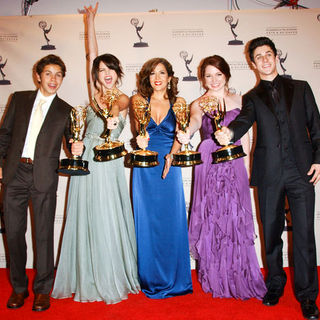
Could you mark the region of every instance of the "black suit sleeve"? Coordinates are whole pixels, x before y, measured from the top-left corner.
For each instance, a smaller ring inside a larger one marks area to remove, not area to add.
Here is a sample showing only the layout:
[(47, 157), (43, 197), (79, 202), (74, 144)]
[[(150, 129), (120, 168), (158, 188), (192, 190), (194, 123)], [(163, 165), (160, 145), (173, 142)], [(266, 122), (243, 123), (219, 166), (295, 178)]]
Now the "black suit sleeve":
[(256, 119), (255, 109), (254, 104), (249, 95), (244, 95), (242, 99), (242, 108), (239, 115), (229, 124), (228, 128), (232, 130), (234, 134), (233, 141), (234, 142), (238, 140), (248, 131), (255, 121)]
[(307, 122), (307, 126), (310, 138), (312, 143), (313, 149), (313, 157), (314, 155), (313, 163), (320, 164), (320, 119), (319, 112), (314, 96), (310, 87), (308, 83), (306, 82), (304, 93), (304, 98), (306, 113)]
[(67, 123), (65, 128), (64, 135), (66, 142), (66, 146), (69, 152), (71, 153), (71, 143), (69, 143), (69, 141), (72, 137), (71, 130), (71, 119), (70, 115), (69, 115)]
[(16, 107), (16, 94), (14, 93), (8, 107), (0, 129), (0, 167), (4, 166), (3, 165), (3, 162), (6, 157), (7, 153), (7, 151), (11, 143), (12, 134), (14, 119)]

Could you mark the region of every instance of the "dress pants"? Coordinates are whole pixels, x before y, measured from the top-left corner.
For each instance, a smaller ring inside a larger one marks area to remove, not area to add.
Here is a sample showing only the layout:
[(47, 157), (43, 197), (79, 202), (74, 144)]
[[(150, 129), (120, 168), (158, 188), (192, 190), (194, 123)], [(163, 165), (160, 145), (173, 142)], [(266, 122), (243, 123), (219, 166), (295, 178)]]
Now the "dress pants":
[(33, 291), (36, 293), (48, 294), (51, 290), (54, 278), (54, 262), (53, 239), (54, 220), (56, 204), (56, 190), (45, 192), (40, 192), (35, 189), (33, 181), (33, 164), (20, 163), (15, 176), (4, 188), (4, 218), (10, 263), (10, 278), (13, 289), (17, 294), (26, 291), (28, 287), (28, 281), (25, 270), (27, 255), (27, 249), (25, 237), (27, 226), (27, 210), (30, 199), (32, 203), (33, 221), (33, 237), (35, 240), (36, 275), (33, 286)]
[(267, 288), (273, 287), (273, 289), (283, 290), (286, 280), (286, 276), (283, 269), (282, 252), (283, 244), (281, 236), (284, 229), (285, 215), (285, 196), (287, 196), (288, 201), (292, 218), (293, 238), (294, 287), (296, 296), (299, 301), (308, 298), (315, 301), (318, 294), (318, 283), (314, 229), (314, 214), (315, 194), (313, 185), (303, 179), (294, 163), (290, 162), (283, 165), (282, 175), (274, 184), (266, 186), (258, 186), (258, 193), (260, 209), (260, 214), (263, 227), (268, 274), (266, 282)]

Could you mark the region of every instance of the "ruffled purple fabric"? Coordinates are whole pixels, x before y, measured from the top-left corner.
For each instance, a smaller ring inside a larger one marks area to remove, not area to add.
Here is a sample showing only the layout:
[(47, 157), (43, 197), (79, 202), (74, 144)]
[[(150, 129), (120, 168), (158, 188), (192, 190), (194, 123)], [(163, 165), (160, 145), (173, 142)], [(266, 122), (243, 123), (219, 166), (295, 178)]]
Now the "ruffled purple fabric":
[[(194, 258), (198, 260), (198, 278), (204, 291), (212, 293), (213, 297), (232, 297), (242, 299), (254, 298), (262, 299), (266, 291), (265, 285), (256, 254), (254, 244), (255, 237), (252, 213), (248, 178), (244, 165), (243, 158), (219, 164), (212, 164), (212, 153), (219, 148), (211, 138), (212, 128), (210, 119), (204, 115), (202, 130), (203, 136), (208, 138), (203, 140), (199, 149), (204, 164), (195, 167), (195, 177), (194, 192), (189, 231), (190, 250)], [(239, 112), (239, 108), (226, 113), (225, 124), (228, 124)]]

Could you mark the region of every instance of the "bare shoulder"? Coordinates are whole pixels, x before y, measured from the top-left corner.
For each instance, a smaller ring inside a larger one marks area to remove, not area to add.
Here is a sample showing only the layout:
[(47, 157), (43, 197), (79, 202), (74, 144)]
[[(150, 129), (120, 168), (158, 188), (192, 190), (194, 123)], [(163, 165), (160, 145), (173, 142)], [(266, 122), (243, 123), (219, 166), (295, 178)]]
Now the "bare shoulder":
[(124, 104), (129, 104), (129, 100), (130, 101), (128, 96), (125, 94), (121, 92), (120, 91), (119, 101)]
[(228, 108), (230, 110), (234, 109), (239, 108), (241, 109), (242, 103), (242, 96), (237, 94), (231, 93), (233, 94), (228, 94), (225, 100)]

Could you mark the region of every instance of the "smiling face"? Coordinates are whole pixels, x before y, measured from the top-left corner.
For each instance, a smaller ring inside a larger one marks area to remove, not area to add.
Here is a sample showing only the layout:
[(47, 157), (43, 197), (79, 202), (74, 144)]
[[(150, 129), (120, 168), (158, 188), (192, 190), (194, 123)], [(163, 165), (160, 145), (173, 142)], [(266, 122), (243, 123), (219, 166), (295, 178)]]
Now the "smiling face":
[(54, 94), (57, 92), (61, 85), (63, 80), (63, 73), (60, 66), (58, 65), (53, 64), (49, 64), (44, 67), (42, 72), (41, 73), (41, 74), (36, 73), (36, 76), (39, 83), (39, 89), (44, 96), (49, 96)]
[(99, 65), (98, 76), (98, 80), (101, 85), (106, 89), (111, 89), (115, 87), (118, 79), (118, 75), (117, 75), (116, 71), (110, 68), (102, 61), (100, 61)]
[(278, 58), (274, 53), (271, 48), (267, 45), (262, 45), (264, 46), (257, 47), (253, 52), (253, 60), (252, 64), (254, 69), (257, 70), (262, 80), (266, 80), (271, 81), (276, 77), (278, 73), (276, 67), (276, 63), (277, 65)]
[(157, 91), (166, 90), (169, 82), (171, 79), (171, 77), (169, 77), (168, 73), (165, 67), (162, 63), (159, 63), (150, 74), (149, 79), (151, 85), (154, 91)]
[(219, 92), (223, 92), (226, 85), (226, 76), (217, 68), (211, 65), (208, 65), (205, 69), (203, 81), (203, 85), (207, 90), (212, 91), (216, 93)]

